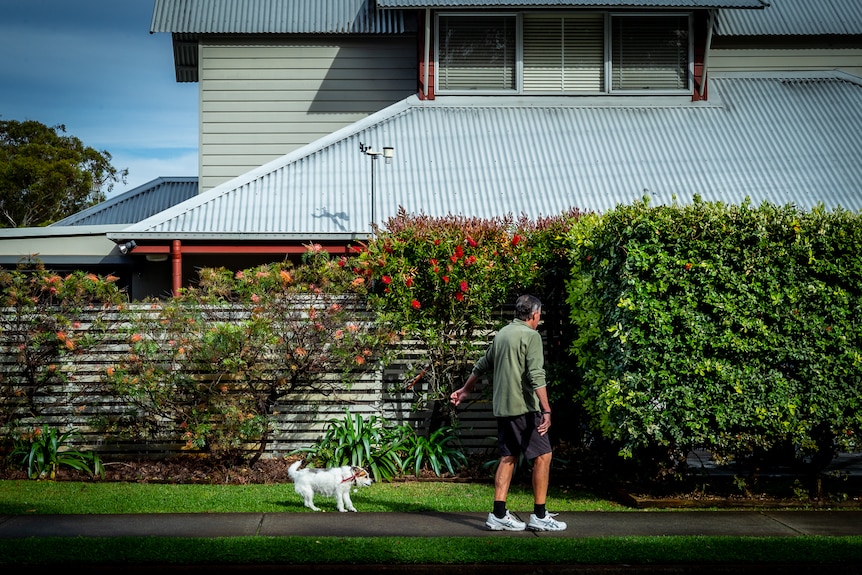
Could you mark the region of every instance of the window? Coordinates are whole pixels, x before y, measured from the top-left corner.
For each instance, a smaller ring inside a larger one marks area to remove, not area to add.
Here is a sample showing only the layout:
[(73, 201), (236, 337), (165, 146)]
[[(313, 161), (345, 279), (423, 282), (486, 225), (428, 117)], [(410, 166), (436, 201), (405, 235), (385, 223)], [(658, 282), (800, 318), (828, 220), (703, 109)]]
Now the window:
[(588, 13), (556, 14), (527, 12), (518, 14), (439, 14), (437, 20), (437, 93), (584, 94), (623, 93), (679, 94), (691, 92), (691, 16), (687, 14), (628, 14)]
[(516, 20), (514, 16), (479, 17), (474, 15), (462, 17), (441, 17), (439, 21), (438, 48), (439, 59), (438, 86), (440, 90), (477, 90), (488, 91), (516, 89)]
[(659, 16), (613, 16), (612, 23), (612, 90), (687, 90), (689, 86), (689, 29), (688, 18), (684, 16), (663, 17)]

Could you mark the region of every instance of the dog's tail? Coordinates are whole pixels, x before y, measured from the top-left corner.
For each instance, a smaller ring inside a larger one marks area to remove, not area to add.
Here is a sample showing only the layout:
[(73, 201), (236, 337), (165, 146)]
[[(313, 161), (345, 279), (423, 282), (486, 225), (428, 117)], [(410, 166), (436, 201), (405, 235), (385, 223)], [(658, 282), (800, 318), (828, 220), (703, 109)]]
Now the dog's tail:
[(293, 479), (295, 478), (296, 472), (303, 462), (302, 460), (298, 460), (290, 465), (288, 471), (289, 476), (292, 480)]

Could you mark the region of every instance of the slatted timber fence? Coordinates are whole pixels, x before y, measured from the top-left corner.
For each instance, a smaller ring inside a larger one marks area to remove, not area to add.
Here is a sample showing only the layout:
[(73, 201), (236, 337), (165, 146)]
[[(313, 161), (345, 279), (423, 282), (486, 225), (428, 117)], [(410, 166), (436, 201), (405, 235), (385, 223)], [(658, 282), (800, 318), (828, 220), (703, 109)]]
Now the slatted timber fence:
[[(129, 353), (127, 313), (116, 308), (93, 308), (80, 313), (69, 332), (70, 337), (78, 341), (96, 325), (105, 325), (104, 335), (97, 344), (64, 356), (57, 361), (56, 368), (65, 376), (61, 384), (39, 386), (32, 400), (38, 413), (31, 415), (21, 412), (16, 414), (23, 426), (51, 426), (63, 431), (73, 429), (81, 435), (70, 443), (80, 448), (97, 450), (103, 460), (130, 458), (162, 458), (188, 451), (178, 431), (175, 438), (142, 440), (122, 439), (108, 434), (93, 425), (94, 420), (119, 416), (134, 407), (118, 397), (105, 392), (101, 382), (108, 369), (119, 364)], [(402, 341), (396, 344), (399, 361), (385, 368), (364, 371), (348, 388), (332, 393), (316, 393), (305, 390), (287, 394), (274, 406), (272, 419), (274, 430), (262, 457), (281, 457), (296, 449), (310, 446), (320, 439), (331, 419), (342, 419), (346, 411), (366, 417), (378, 416), (393, 424), (409, 423), (420, 432), (427, 429), (431, 413), (429, 408), (414, 411), (414, 404), (419, 388), (405, 389), (406, 365), (423, 363), (425, 352), (416, 342)], [(458, 410), (459, 435), (466, 452), (495, 452), (496, 425), (491, 412), (490, 396), (477, 392), (469, 403)], [(16, 380), (20, 368), (18, 342), (12, 333), (0, 332), (0, 391), (5, 394), (13, 393), (9, 384)], [(244, 316), (240, 311), (226, 315), (237, 322)], [(494, 333), (488, 330), (484, 337), (489, 343)], [(147, 311), (143, 304), (132, 304), (142, 311)], [(399, 387), (405, 388), (403, 392), (393, 391)]]

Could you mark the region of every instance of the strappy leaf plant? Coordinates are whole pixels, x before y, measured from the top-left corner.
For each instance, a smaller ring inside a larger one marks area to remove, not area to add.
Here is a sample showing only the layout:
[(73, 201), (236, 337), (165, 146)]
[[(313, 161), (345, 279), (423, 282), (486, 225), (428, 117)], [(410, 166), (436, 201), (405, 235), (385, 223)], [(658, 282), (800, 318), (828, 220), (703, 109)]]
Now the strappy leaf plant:
[(398, 475), (403, 465), (401, 454), (405, 433), (404, 428), (387, 426), (386, 419), (372, 414), (368, 419), (358, 413), (352, 414), (346, 408), (344, 418), (330, 418), (324, 434), (320, 441), (311, 447), (294, 450), (293, 454), (304, 453), (317, 465), (324, 467), (349, 465), (367, 468), (376, 481), (387, 481)]
[(55, 428), (37, 428), (15, 442), (14, 448), (10, 455), (12, 459), (16, 459), (26, 468), (28, 477), (32, 479), (55, 479), (58, 469), (62, 466), (68, 467), (94, 475), (104, 476), (104, 467), (97, 453), (92, 451), (83, 451), (72, 448), (69, 444), (72, 437), (77, 434), (73, 429), (61, 433)]
[(421, 435), (412, 430), (406, 437), (404, 444), (407, 455), (405, 459), (405, 472), (411, 470), (415, 476), (419, 476), (426, 467), (431, 469), (439, 477), (446, 471), (454, 475), (460, 469), (466, 465), (467, 460), (456, 432), (456, 428), (452, 426), (445, 426), (434, 431), (427, 437)]

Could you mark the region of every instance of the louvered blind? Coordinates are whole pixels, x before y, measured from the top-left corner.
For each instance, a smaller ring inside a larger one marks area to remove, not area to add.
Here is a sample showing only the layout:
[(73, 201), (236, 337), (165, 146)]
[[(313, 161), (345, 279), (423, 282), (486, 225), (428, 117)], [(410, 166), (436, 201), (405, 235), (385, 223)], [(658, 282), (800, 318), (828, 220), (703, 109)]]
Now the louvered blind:
[(571, 16), (550, 16), (526, 15), (524, 19), (523, 90), (527, 92), (599, 92), (604, 89), (604, 17), (600, 14)]
[(516, 34), (516, 20), (514, 16), (482, 17), (440, 16), (439, 21), (439, 56), (438, 87), (443, 90), (512, 90), (516, 89), (515, 70), (517, 49)]
[(663, 90), (688, 89), (689, 45), (689, 19), (685, 16), (614, 16), (612, 20), (612, 90)]

